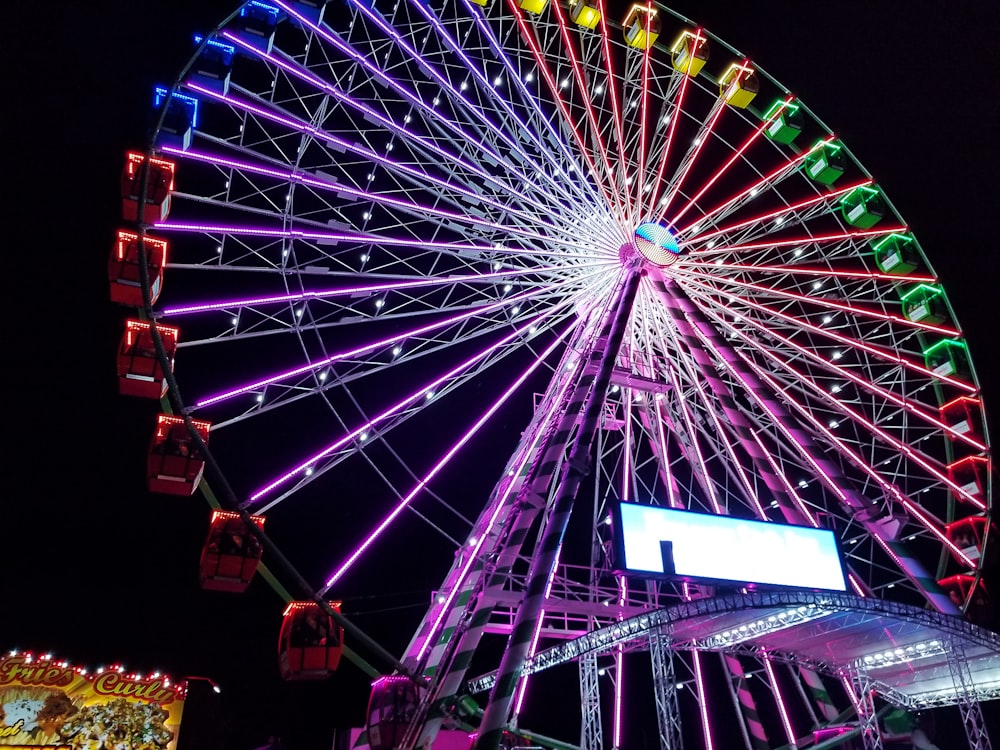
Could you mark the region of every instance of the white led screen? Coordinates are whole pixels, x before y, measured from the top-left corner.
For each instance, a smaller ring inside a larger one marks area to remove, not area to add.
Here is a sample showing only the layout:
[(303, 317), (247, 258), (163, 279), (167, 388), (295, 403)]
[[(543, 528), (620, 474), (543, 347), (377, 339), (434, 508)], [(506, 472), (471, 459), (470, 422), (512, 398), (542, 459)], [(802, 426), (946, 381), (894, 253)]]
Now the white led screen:
[(718, 582), (728, 582), (838, 591), (846, 590), (845, 578), (835, 535), (828, 530), (748, 520), (638, 504), (622, 503), (616, 509), (615, 530), (619, 569), (624, 572)]

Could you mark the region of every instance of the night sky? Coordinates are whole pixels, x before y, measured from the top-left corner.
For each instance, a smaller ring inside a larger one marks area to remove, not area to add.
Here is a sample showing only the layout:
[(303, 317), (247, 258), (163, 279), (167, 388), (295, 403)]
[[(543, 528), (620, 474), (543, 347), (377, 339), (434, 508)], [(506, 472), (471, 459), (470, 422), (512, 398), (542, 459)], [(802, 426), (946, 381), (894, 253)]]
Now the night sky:
[[(191, 34), (211, 28), (233, 6), (228, 2), (107, 0), (93, 4), (17, 2), (6, 9), (4, 106), (5, 328), (3, 339), (6, 418), (0, 569), (5, 573), (0, 613), (0, 648), (33, 649), (92, 666), (118, 661), (133, 669), (211, 677), (224, 687), (220, 697), (192, 688), (191, 726), (218, 719), (218, 734), (203, 738), (203, 746), (247, 750), (279, 731), (301, 747), (328, 747), (333, 726), (361, 725), (369, 680), (349, 665), (333, 680), (320, 684), (282, 684), (277, 674), (276, 645), (282, 602), (259, 580), (242, 597), (203, 593), (197, 585), (197, 561), (209, 517), (203, 500), (150, 495), (144, 488), (144, 461), (153, 413), (149, 405), (118, 397), (113, 360), (126, 312), (108, 301), (106, 262), (120, 217), (118, 182), (124, 150), (145, 145), (152, 85), (170, 82), (189, 54)], [(726, 40), (791, 89), (840, 137), (877, 180), (918, 239), (946, 290), (968, 341), (988, 409), (1000, 407), (1000, 356), (996, 329), (1000, 262), (994, 226), (1000, 211), (1000, 44), (1000, 5), (979, 0), (944, 3), (854, 0), (828, 3), (770, 0), (763, 2), (673, 2), (671, 6)], [(425, 598), (445, 573), (427, 570)], [(376, 627), (381, 634), (393, 631), (389, 614)]]

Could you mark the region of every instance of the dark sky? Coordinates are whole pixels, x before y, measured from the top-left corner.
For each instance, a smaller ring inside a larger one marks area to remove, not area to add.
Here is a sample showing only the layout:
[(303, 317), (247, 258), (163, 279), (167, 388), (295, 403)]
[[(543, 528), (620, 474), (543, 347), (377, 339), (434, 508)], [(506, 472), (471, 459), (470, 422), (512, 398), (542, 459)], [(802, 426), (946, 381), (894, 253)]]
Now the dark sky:
[[(190, 33), (211, 28), (232, 5), (205, 1), (105, 0), (94, 4), (18, 2), (5, 9), (4, 181), (6, 324), (3, 340), (6, 418), (0, 561), (5, 580), (0, 616), (0, 647), (45, 650), (92, 666), (116, 660), (138, 669), (211, 676), (227, 690), (218, 698), (202, 695), (204, 710), (225, 718), (240, 750), (305, 718), (317, 728), (308, 736), (321, 746), (331, 725), (361, 724), (368, 682), (353, 668), (324, 685), (282, 685), (277, 677), (276, 646), (281, 602), (259, 580), (244, 597), (205, 594), (198, 589), (196, 564), (208, 517), (203, 501), (149, 495), (143, 484), (143, 464), (150, 427), (150, 407), (117, 397), (113, 360), (124, 312), (107, 301), (106, 262), (119, 217), (118, 178), (125, 149), (144, 145), (152, 84), (170, 82), (190, 51)], [(737, 47), (794, 92), (843, 139), (881, 185), (913, 230), (939, 275), (967, 337), (988, 407), (1000, 405), (1000, 364), (996, 328), (1000, 264), (995, 227), (1000, 211), (1000, 78), (1000, 6), (986, 0), (955, 0), (949, 3), (854, 0), (827, 3), (771, 0), (763, 2), (674, 2), (673, 7)], [(444, 570), (428, 572), (427, 589), (435, 588)], [(257, 693), (265, 709), (246, 711)]]

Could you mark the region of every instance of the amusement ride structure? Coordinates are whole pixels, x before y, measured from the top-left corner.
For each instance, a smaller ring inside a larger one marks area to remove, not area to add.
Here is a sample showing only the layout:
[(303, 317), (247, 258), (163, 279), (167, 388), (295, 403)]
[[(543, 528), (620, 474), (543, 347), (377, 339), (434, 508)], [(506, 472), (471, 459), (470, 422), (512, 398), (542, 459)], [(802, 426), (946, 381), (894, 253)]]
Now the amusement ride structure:
[[(957, 704), (970, 748), (990, 748), (980, 703), (1000, 695), (1000, 638), (986, 628), (993, 613), (982, 575), (993, 558), (990, 445), (977, 376), (948, 298), (917, 240), (873, 177), (808, 106), (750, 60), (692, 21), (650, 3), (614, 10), (599, 0), (249, 0), (193, 44), (192, 58), (174, 82), (153, 92), (157, 123), (148, 148), (128, 153), (122, 183), (124, 223), (108, 263), (113, 300), (139, 310), (127, 323), (118, 359), (123, 394), (163, 400), (149, 454), (149, 489), (183, 496), (200, 490), (216, 509), (201, 564), (205, 587), (238, 592), (261, 574), (289, 601), (281, 636), (281, 669), (287, 679), (319, 678), (350, 660), (374, 678), (368, 723), (355, 742), (376, 749), (428, 747), (457, 731), (480, 747), (621, 748), (640, 741), (666, 748), (882, 746), (891, 736), (922, 731), (891, 724), (927, 709)], [(840, 591), (629, 573), (616, 553), (615, 509), (624, 502), (829, 531), (839, 544), (846, 586)], [(389, 591), (388, 559), (410, 569), (417, 539), (439, 581), (402, 655), (390, 655), (340, 613), (352, 576)], [(531, 708), (569, 699), (569, 720), (533, 733)], [(320, 545), (326, 569), (297, 558)]]

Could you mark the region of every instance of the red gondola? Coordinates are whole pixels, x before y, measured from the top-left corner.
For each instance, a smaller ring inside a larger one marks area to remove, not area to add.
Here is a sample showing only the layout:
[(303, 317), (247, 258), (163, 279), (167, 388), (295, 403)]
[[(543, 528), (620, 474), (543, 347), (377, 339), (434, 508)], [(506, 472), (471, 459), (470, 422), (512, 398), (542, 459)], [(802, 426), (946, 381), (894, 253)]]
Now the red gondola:
[[(985, 508), (985, 495), (986, 483), (990, 474), (990, 458), (983, 456), (970, 456), (949, 464), (947, 468), (949, 480), (977, 500), (984, 504), (980, 507)], [(958, 495), (958, 499), (968, 502), (963, 496)]]
[[(155, 399), (159, 399), (165, 394), (167, 387), (163, 369), (158, 357), (152, 334), (152, 326), (150, 322), (131, 319), (126, 321), (125, 332), (120, 344), (117, 359), (117, 370), (120, 394)], [(177, 345), (179, 329), (156, 324), (156, 330), (160, 337), (166, 354), (172, 367)]]
[[(327, 678), (335, 672), (339, 664), (343, 648), (343, 628), (314, 601), (295, 601), (289, 603), (285, 609), (279, 639), (279, 667), (281, 675), (285, 680), (318, 680)], [(339, 613), (341, 602), (327, 602), (332, 610)]]
[[(206, 590), (240, 593), (246, 590), (256, 571), (262, 555), (262, 548), (258, 539), (250, 530), (240, 514), (231, 511), (213, 510), (210, 526), (200, 560), (200, 577), (201, 587)], [(251, 516), (251, 520), (259, 529), (263, 529), (264, 516)]]
[[(205, 461), (181, 417), (164, 414), (159, 414), (148, 454), (147, 471), (148, 488), (152, 492), (188, 496), (193, 494), (203, 474)], [(193, 426), (203, 441), (207, 443), (211, 422), (192, 420)]]
[(973, 592), (972, 588), (975, 577), (971, 575), (959, 574), (938, 581), (938, 585), (947, 593), (954, 603), (961, 607), (968, 601), (968, 606), (965, 611), (966, 618), (971, 622), (982, 625), (987, 625), (991, 623), (993, 618), (993, 607), (991, 598), (988, 593), (982, 580), (978, 581)]
[(951, 522), (945, 527), (947, 538), (965, 554), (971, 561), (978, 561), (984, 554), (984, 543), (987, 543), (987, 530), (989, 526), (989, 540), (988, 544), (991, 561), (995, 549), (994, 536), (997, 530), (987, 520), (984, 516), (971, 516)]
[(403, 740), (418, 707), (418, 699), (416, 686), (410, 678), (404, 675), (383, 676), (373, 683), (367, 711), (367, 740), (371, 750), (392, 750), (402, 745)]
[(981, 403), (980, 399), (964, 396), (960, 396), (939, 407), (942, 421), (954, 430), (975, 440), (982, 442), (981, 412)]
[[(142, 296), (138, 234), (120, 229), (109, 261), (108, 272), (111, 300), (117, 303), (143, 308), (144, 301)], [(150, 302), (154, 305), (161, 291), (167, 248), (167, 241), (147, 236), (142, 239), (146, 255), (148, 280), (150, 287)]]
[(151, 158), (146, 172), (144, 206), (140, 216), (138, 204), (142, 190), (141, 179), (146, 156), (139, 152), (128, 152), (126, 156), (126, 164), (121, 177), (122, 212), (124, 220), (148, 225), (166, 219), (170, 209), (171, 194), (174, 188), (175, 163), (165, 159)]

